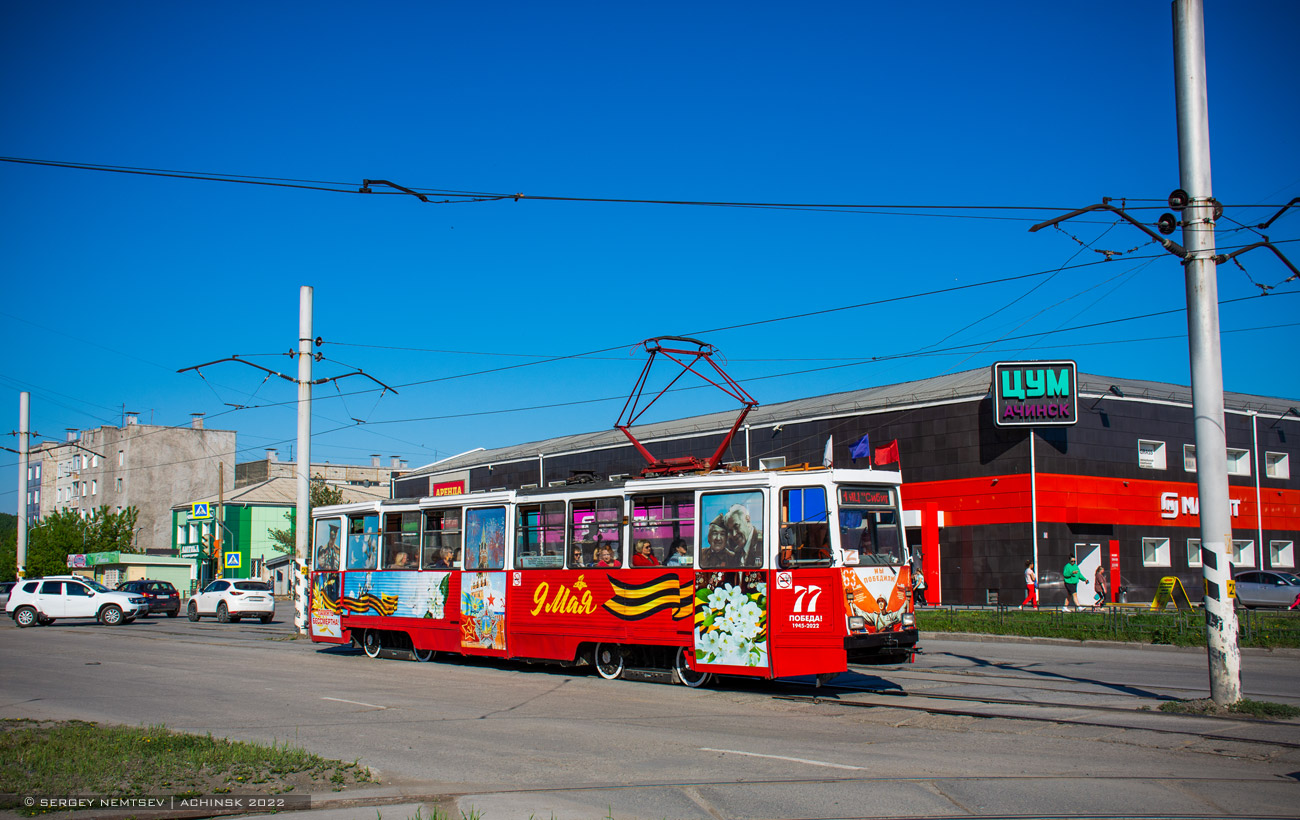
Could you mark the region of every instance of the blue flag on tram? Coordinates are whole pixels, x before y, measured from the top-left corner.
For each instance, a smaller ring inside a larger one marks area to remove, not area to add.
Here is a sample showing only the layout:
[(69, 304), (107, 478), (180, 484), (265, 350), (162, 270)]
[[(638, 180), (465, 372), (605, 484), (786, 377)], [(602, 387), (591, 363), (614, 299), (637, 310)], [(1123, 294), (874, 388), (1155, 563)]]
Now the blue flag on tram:
[(860, 440), (850, 448), (850, 456), (855, 460), (859, 458), (870, 458), (871, 454), (869, 435), (864, 434)]

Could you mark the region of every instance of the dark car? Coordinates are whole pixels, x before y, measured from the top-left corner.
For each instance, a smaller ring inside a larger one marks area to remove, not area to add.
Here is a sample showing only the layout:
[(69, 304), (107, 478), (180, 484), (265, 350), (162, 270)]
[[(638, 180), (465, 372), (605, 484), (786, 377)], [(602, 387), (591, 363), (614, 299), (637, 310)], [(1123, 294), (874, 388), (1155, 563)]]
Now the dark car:
[(5, 612), (10, 592), (17, 582), (0, 582), (0, 612)]
[(148, 600), (148, 614), (164, 612), (170, 617), (177, 617), (180, 610), (180, 601), (179, 594), (174, 585), (168, 582), (145, 579), (123, 582), (116, 589), (144, 595)]

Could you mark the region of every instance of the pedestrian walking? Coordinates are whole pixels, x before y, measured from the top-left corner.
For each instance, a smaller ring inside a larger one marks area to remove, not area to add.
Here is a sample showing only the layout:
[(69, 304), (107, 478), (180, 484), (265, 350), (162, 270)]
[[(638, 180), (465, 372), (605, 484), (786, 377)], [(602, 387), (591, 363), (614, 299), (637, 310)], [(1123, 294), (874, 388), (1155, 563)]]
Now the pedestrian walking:
[(1027, 594), (1025, 599), (1019, 607), (1021, 609), (1028, 605), (1035, 609), (1039, 608), (1036, 586), (1037, 582), (1037, 577), (1032, 560), (1026, 560), (1025, 564), (1024, 577)]
[(914, 567), (912, 578), (912, 584), (914, 596), (914, 605), (927, 606), (926, 593), (927, 583), (924, 574), (919, 564)]
[(1076, 558), (1073, 554), (1063, 569), (1063, 580), (1066, 592), (1066, 602), (1061, 611), (1079, 610), (1080, 606), (1077, 597), (1077, 586), (1084, 578), (1079, 569)]
[(1107, 603), (1109, 596), (1109, 590), (1107, 574), (1104, 566), (1099, 565), (1094, 576), (1094, 608), (1099, 609)]

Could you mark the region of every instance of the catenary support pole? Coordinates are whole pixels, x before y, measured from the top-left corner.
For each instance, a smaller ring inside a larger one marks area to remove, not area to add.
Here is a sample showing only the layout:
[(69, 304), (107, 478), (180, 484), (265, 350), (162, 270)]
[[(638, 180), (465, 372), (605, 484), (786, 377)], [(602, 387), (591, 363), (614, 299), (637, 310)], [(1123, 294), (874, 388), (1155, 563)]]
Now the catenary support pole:
[(310, 458), (313, 334), (312, 322), (313, 304), (313, 287), (303, 285), (300, 289), (300, 306), (298, 351), (297, 466), (297, 490), (295, 528), (295, 625), (300, 633), (307, 633), (309, 592), (309, 542), (311, 525), (310, 512)]
[(1173, 5), (1175, 80), (1181, 188), (1188, 193), (1189, 203), (1182, 214), (1189, 345), (1197, 469), (1207, 643), (1211, 697), (1217, 705), (1229, 705), (1240, 700), (1240, 657), (1234, 599), (1228, 593), (1232, 536), (1227, 475), (1226, 443), (1215, 254), (1214, 205), (1211, 181), (1203, 0), (1174, 0)]
[(24, 391), (20, 393), (19, 424), (19, 472), (17, 515), (16, 578), (24, 578), (27, 552), (27, 504), (29, 456), (30, 394)]

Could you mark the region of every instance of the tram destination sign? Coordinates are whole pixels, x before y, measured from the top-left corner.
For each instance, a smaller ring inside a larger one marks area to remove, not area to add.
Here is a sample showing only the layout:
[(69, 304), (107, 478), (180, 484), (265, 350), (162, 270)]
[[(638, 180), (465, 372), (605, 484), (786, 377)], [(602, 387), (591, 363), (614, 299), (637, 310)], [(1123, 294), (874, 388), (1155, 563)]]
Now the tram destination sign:
[(994, 417), (995, 425), (1003, 427), (1050, 427), (1074, 425), (1077, 421), (1077, 364), (1073, 361), (1039, 361), (1035, 362), (1000, 362), (993, 365), (992, 382)]

